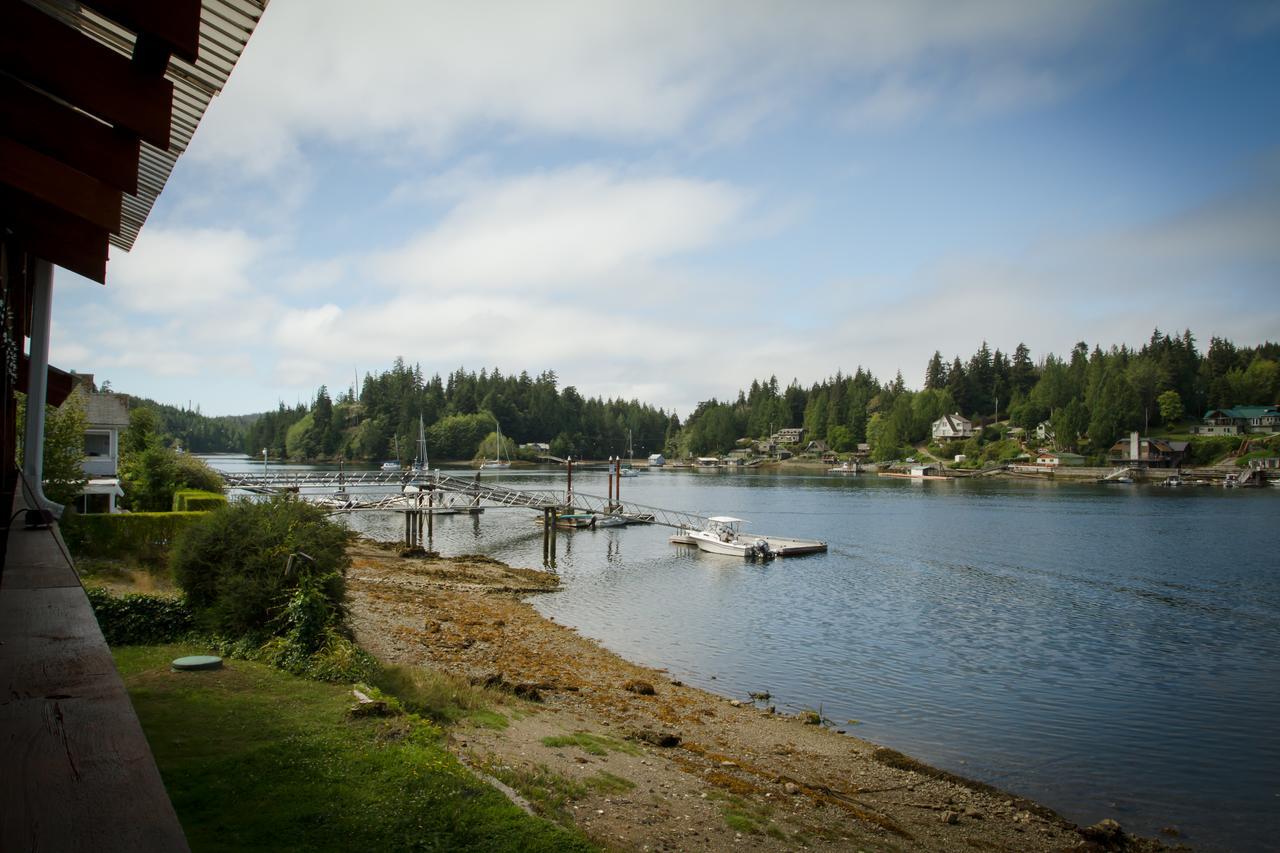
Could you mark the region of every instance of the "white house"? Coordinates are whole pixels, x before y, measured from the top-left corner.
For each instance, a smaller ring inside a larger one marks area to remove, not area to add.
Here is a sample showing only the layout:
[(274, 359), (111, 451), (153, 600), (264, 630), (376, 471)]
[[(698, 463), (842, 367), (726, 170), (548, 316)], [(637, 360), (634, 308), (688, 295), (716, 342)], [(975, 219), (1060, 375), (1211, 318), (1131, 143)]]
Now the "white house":
[(974, 434), (972, 422), (957, 413), (944, 415), (934, 422), (932, 426), (932, 435), (935, 440), (942, 441), (950, 441), (971, 438)]
[(86, 455), (81, 465), (89, 479), (84, 488), (79, 503), (82, 512), (116, 512), (116, 499), (123, 496), (118, 475), (120, 434), (130, 424), (125, 395), (94, 391), (92, 374), (81, 378), (81, 383), (75, 393), (81, 394), (84, 401), (86, 418), (85, 447)]
[(796, 444), (803, 441), (804, 432), (804, 428), (782, 428), (771, 438), (776, 442), (786, 444)]

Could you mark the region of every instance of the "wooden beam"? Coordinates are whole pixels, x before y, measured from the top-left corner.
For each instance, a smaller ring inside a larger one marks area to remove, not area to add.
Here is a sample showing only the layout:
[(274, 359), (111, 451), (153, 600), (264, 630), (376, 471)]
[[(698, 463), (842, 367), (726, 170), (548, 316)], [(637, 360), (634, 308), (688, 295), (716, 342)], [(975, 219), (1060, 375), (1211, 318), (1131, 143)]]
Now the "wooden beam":
[(59, 160), (76, 169), (126, 193), (137, 194), (140, 141), (135, 135), (117, 130), (9, 78), (0, 76), (0, 133), (20, 142), (41, 153)]
[(54, 207), (114, 233), (119, 232), (121, 222), (122, 192), (53, 158), (40, 153), (10, 138), (0, 135), (0, 183), (28, 194)]
[[(70, 373), (50, 365), (47, 369), (46, 382), (46, 400), (48, 404), (56, 407), (61, 405), (75, 388), (76, 378)], [(29, 356), (23, 353), (19, 355), (17, 390), (29, 394), (28, 382), (29, 374)]]
[(46, 14), (18, 0), (0, 0), (0, 16), (8, 20), (0, 30), (0, 68), (110, 123), (124, 127), (161, 149), (169, 149), (173, 85), (162, 77), (145, 73), (127, 58)]
[(0, 228), (9, 228), (13, 233), (13, 240), (27, 252), (100, 283), (105, 283), (109, 235), (107, 231), (62, 211), (39, 202), (22, 193), (0, 186)]
[(201, 0), (82, 0), (82, 4), (92, 8), (137, 34), (147, 34), (164, 43), (170, 52), (192, 64), (197, 61), (198, 54), (201, 8)]

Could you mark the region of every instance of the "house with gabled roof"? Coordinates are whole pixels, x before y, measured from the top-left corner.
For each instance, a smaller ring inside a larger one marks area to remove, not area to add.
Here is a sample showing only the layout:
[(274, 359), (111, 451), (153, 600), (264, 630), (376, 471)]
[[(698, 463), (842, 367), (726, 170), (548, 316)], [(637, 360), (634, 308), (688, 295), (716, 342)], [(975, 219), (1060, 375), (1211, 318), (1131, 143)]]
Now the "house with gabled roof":
[(1202, 418), (1202, 423), (1192, 428), (1192, 433), (1200, 435), (1235, 435), (1245, 433), (1271, 433), (1280, 432), (1280, 405), (1258, 405), (1213, 409), (1207, 411)]
[(958, 413), (944, 415), (932, 423), (932, 437), (940, 442), (968, 439), (974, 436), (974, 430), (972, 422)]

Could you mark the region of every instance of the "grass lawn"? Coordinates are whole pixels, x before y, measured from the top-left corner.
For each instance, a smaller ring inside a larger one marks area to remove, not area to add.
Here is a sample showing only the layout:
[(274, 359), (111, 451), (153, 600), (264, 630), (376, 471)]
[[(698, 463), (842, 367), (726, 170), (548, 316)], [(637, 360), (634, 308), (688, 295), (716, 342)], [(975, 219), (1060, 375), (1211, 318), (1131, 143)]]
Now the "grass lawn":
[(181, 646), (116, 647), (114, 655), (190, 844), (194, 851), (501, 850), (593, 850), (585, 838), (547, 821), (528, 816), (498, 792), (474, 779), (440, 743), (440, 730), (431, 724), (406, 717), (349, 719), (347, 712), (353, 701), (349, 688), (300, 679), (263, 665), (230, 659), (221, 671), (177, 673), (169, 667), (173, 658), (203, 651)]

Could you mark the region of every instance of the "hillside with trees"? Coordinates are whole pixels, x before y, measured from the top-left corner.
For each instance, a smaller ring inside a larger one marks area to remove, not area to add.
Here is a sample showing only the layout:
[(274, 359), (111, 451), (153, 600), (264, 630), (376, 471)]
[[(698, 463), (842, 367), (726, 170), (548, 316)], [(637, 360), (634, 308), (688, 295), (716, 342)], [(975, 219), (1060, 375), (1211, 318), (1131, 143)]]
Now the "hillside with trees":
[(675, 416), (640, 402), (583, 397), (574, 386), (559, 387), (555, 372), (505, 376), (498, 369), (469, 372), (460, 368), (442, 379), (438, 374), (426, 379), (419, 365), (411, 367), (398, 357), (390, 371), (366, 374), (357, 396), (350, 391), (333, 396), (322, 386), (311, 405), (284, 406), (259, 416), (245, 431), (241, 449), (256, 456), (266, 447), (271, 455), (294, 459), (393, 459), (397, 445), (405, 464), (413, 459), (420, 418), (427, 428), (428, 449), (431, 460), (470, 460), (486, 441), (491, 455), (498, 424), (509, 452), (511, 445), (539, 442), (549, 444), (551, 455), (596, 458), (625, 454), (629, 430), (637, 455), (659, 450), (680, 425)]
[(860, 367), (852, 374), (840, 373), (804, 388), (794, 381), (784, 389), (775, 378), (754, 382), (731, 403), (712, 400), (700, 404), (668, 450), (674, 454), (725, 453), (742, 437), (762, 438), (784, 427), (805, 427), (806, 438), (821, 440), (840, 453), (867, 442), (873, 459), (886, 460), (909, 455), (911, 445), (927, 440), (932, 422), (945, 413), (959, 412), (979, 424), (1004, 420), (1027, 431), (1048, 420), (1060, 449), (1100, 454), (1126, 431), (1171, 428), (1209, 408), (1276, 402), (1280, 397), (1280, 344), (1269, 342), (1256, 347), (1238, 347), (1226, 340), (1214, 337), (1202, 355), (1190, 330), (1173, 336), (1156, 331), (1142, 348), (1089, 346), (1081, 341), (1064, 357), (1049, 353), (1036, 362), (1027, 346), (1019, 342), (1010, 356), (984, 342), (966, 361), (955, 355), (949, 362), (937, 351), (925, 366), (923, 389), (908, 390), (900, 374), (885, 384)]

